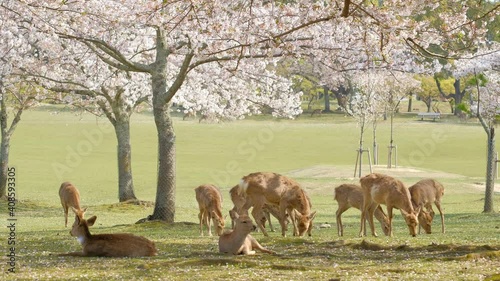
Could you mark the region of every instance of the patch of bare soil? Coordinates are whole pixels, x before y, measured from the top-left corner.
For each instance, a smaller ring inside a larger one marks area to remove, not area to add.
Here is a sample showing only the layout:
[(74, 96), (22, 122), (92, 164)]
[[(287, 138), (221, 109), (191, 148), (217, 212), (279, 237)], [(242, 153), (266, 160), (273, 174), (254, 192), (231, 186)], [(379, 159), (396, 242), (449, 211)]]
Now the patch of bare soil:
[(483, 246), (471, 245), (439, 244), (433, 243), (427, 246), (417, 247), (411, 247), (407, 245), (402, 245), (388, 246), (370, 242), (363, 240), (361, 243), (348, 245), (355, 249), (374, 251), (416, 251), (420, 252), (424, 251), (438, 253), (441, 258), (446, 259), (453, 260), (457, 259), (462, 260), (470, 260), (482, 258), (495, 259), (500, 259), (500, 246), (481, 245)]
[[(359, 182), (358, 173), (354, 174), (355, 166), (338, 166), (318, 165), (300, 169), (292, 170), (285, 174), (293, 178), (322, 179), (333, 179), (337, 182)], [(405, 182), (405, 178), (420, 178), (449, 179), (453, 179), (465, 181), (471, 180), (471, 178), (462, 175), (433, 170), (429, 170), (412, 167), (408, 167), (400, 166), (396, 168), (388, 168), (384, 165), (374, 165), (372, 168), (372, 172), (386, 174), (401, 179)], [(467, 186), (473, 189), (480, 190), (484, 190), (484, 183), (478, 182), (477, 181), (472, 183), (466, 183)], [(369, 173), (369, 167), (364, 166), (361, 175), (365, 175)], [(500, 184), (495, 184), (495, 191), (500, 193)], [(308, 188), (307, 183), (304, 187)]]
[[(290, 171), (286, 174), (292, 177), (321, 178), (333, 178), (356, 179), (358, 178), (354, 174), (355, 167), (343, 166), (335, 166), (319, 165)], [(438, 171), (427, 170), (411, 167), (404, 167), (402, 166), (395, 168), (388, 169), (385, 165), (374, 165), (372, 168), (372, 172), (386, 174), (394, 177), (401, 178), (419, 177), (426, 178), (464, 178), (466, 176)], [(369, 169), (364, 166), (361, 175), (365, 175), (369, 173)]]

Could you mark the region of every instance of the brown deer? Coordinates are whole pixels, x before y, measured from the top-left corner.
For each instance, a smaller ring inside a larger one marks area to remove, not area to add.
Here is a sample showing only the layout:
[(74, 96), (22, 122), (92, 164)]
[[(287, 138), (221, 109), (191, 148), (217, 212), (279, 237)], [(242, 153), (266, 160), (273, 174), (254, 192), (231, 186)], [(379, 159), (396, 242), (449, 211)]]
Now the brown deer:
[[(420, 208), (421, 210), (418, 216), (419, 222), (427, 233), (430, 234), (431, 232), (431, 226), (434, 215), (434, 212), (432, 208), (432, 202), (436, 205), (441, 217), (442, 233), (445, 233), (444, 214), (441, 207), (441, 200), (444, 194), (444, 188), (442, 184), (437, 181), (433, 179), (423, 179), (418, 182), (409, 188), (411, 198), (414, 208)], [(427, 211), (426, 213), (423, 209), (423, 207), (425, 207)]]
[(183, 119), (183, 121), (189, 118), (196, 118), (197, 116), (197, 115), (196, 111), (188, 111), (188, 112), (184, 114)]
[(307, 231), (311, 236), (312, 222), (317, 212), (311, 212), (311, 203), (309, 198), (305, 192), (295, 181), (279, 174), (274, 173), (256, 172), (248, 175), (242, 178), (239, 185), (238, 194), (244, 194), (251, 203), (244, 206), (242, 212), (247, 214), (250, 205), (253, 205), (252, 214), (258, 226), (264, 235), (269, 236), (262, 223), (263, 219), (263, 209), (265, 204), (279, 206), (279, 215), (278, 219), (280, 223), (282, 231), (282, 235), (286, 237), (286, 214), (290, 217), (294, 227), (294, 235), (302, 236)]
[(63, 182), (60, 187), (59, 192), (60, 200), (64, 211), (65, 217), (65, 227), (67, 227), (68, 218), (68, 214), (69, 208), (73, 207), (78, 210), (83, 212), (85, 211), (80, 208), (80, 194), (78, 190), (74, 185), (69, 182)]
[(409, 191), (401, 181), (386, 175), (374, 173), (372, 173), (360, 179), (361, 186), (363, 191), (363, 206), (361, 218), (361, 227), (359, 235), (361, 238), (365, 232), (365, 221), (368, 219), (373, 237), (377, 235), (374, 226), (373, 218), (375, 209), (381, 204), (385, 204), (387, 208), (387, 214), (389, 221), (389, 236), (393, 236), (392, 230), (393, 208), (399, 209), (404, 218), (409, 229), (410, 235), (416, 236), (418, 223), (417, 216), (421, 209), (414, 210), (411, 200), (411, 196)]
[[(251, 202), (247, 198), (245, 194), (239, 194), (238, 192), (239, 184), (230, 189), (229, 193), (234, 206), (229, 212), (230, 217), (232, 221), (232, 228), (234, 228), (235, 224), (234, 222), (236, 217), (235, 214), (243, 214), (242, 211), (244, 209), (248, 210), (252, 206)], [(271, 222), (271, 213), (275, 218), (279, 218), (279, 210), (278, 206), (265, 204), (262, 209), (264, 217), (262, 223), (265, 228), (265, 223), (267, 220), (271, 232), (275, 231), (273, 226)], [(246, 209), (243, 207), (247, 204), (247, 200), (249, 205)], [(285, 219), (287, 225), (288, 223), (288, 219)], [(248, 215), (248, 212), (244, 213), (244, 214)]]
[(274, 252), (265, 248), (259, 244), (257, 240), (250, 235), (252, 231), (256, 230), (256, 226), (255, 226), (250, 218), (246, 215), (238, 215), (236, 212), (235, 217), (235, 229), (227, 231), (220, 236), (218, 244), (219, 246), (219, 252), (222, 253), (237, 255), (241, 254), (246, 255), (253, 255), (256, 253), (254, 249), (257, 249), (263, 252), (267, 253), (274, 254)]
[[(338, 208), (336, 212), (336, 219), (338, 234), (339, 236), (343, 236), (343, 226), (342, 224), (341, 215), (351, 207), (361, 210), (363, 206), (363, 193), (362, 189), (359, 185), (353, 184), (343, 184), (335, 188), (334, 193), (334, 198), (338, 203)], [(384, 212), (380, 206), (375, 209), (374, 214), (375, 217), (380, 223), (383, 231), (385, 235), (389, 235), (389, 220)]]
[(154, 242), (140, 236), (136, 236), (132, 234), (125, 233), (109, 234), (100, 234), (92, 235), (89, 230), (89, 226), (93, 226), (97, 218), (98, 217), (93, 216), (86, 221), (83, 217), (83, 212), (74, 208), (71, 208), (75, 214), (75, 221), (70, 232), (71, 236), (76, 237), (83, 247), (83, 251), (61, 254), (61, 256), (110, 257), (129, 257), (152, 256), (156, 255), (157, 253)]
[(198, 186), (195, 190), (196, 198), (198, 203), (200, 212), (198, 216), (199, 218), (200, 231), (200, 235), (203, 236), (203, 225), (207, 226), (208, 235), (212, 237), (211, 226), (211, 221), (213, 221), (214, 227), (217, 235), (221, 235), (224, 229), (225, 224), (224, 219), (222, 215), (222, 196), (219, 190), (215, 185), (208, 184)]

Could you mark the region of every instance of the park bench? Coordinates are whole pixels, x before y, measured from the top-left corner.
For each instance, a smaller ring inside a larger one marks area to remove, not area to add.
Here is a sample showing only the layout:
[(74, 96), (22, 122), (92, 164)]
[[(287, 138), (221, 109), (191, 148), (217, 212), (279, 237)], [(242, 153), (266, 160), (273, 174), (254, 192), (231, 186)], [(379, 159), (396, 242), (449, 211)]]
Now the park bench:
[(425, 118), (433, 119), (433, 121), (436, 121), (436, 119), (440, 119), (440, 113), (424, 112), (420, 112), (419, 111), (418, 116), (422, 121)]

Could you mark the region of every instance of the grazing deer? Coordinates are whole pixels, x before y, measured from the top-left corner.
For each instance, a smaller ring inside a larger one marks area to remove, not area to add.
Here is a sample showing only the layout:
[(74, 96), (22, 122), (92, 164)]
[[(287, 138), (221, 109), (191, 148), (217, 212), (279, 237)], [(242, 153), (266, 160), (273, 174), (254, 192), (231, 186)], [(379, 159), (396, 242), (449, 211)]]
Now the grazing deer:
[(196, 118), (197, 116), (196, 111), (188, 111), (188, 112), (184, 114), (183, 119), (183, 121), (187, 119), (188, 118)]
[(323, 111), (324, 110), (318, 109), (314, 109), (316, 110), (312, 111), (311, 116), (312, 118), (314, 115), (318, 115), (321, 116)]
[(265, 248), (259, 244), (257, 240), (250, 235), (252, 231), (256, 230), (256, 226), (255, 226), (250, 218), (246, 215), (238, 215), (236, 212), (235, 217), (235, 229), (227, 231), (220, 236), (218, 244), (220, 253), (224, 253), (236, 255), (242, 254), (245, 255), (253, 255), (256, 253), (253, 249), (257, 249), (263, 252), (267, 253), (274, 254), (274, 252)]
[(97, 218), (98, 217), (93, 216), (86, 221), (83, 217), (83, 212), (72, 207), (72, 209), (75, 214), (75, 221), (70, 232), (71, 236), (76, 237), (83, 247), (83, 251), (63, 254), (60, 256), (111, 257), (129, 257), (152, 256), (157, 254), (154, 242), (151, 241), (143, 237), (126, 233), (108, 234), (102, 234), (92, 235), (89, 230), (89, 226), (93, 226)]
[(241, 179), (238, 190), (238, 194), (243, 194), (251, 203), (244, 206), (242, 212), (247, 214), (250, 205), (253, 205), (252, 214), (258, 226), (264, 235), (269, 236), (262, 223), (263, 219), (263, 209), (265, 204), (279, 206), (279, 215), (278, 219), (280, 223), (282, 231), (282, 235), (286, 236), (287, 225), (286, 224), (286, 214), (290, 217), (294, 227), (294, 235), (302, 236), (307, 231), (311, 236), (312, 222), (317, 212), (311, 213), (311, 206), (310, 199), (302, 188), (294, 181), (284, 176), (274, 173), (266, 173), (258, 172), (247, 175)]
[(195, 189), (196, 199), (198, 203), (200, 212), (198, 216), (199, 217), (200, 231), (200, 235), (203, 236), (203, 224), (207, 227), (209, 236), (212, 236), (211, 227), (211, 221), (213, 221), (214, 227), (217, 235), (221, 235), (224, 229), (225, 221), (224, 223), (224, 218), (222, 215), (222, 197), (220, 192), (218, 188), (213, 185), (208, 184), (204, 185), (201, 185)]
[(411, 196), (409, 191), (402, 182), (387, 175), (372, 173), (360, 179), (364, 199), (361, 220), (361, 229), (359, 235), (361, 238), (365, 232), (365, 222), (367, 217), (373, 236), (377, 236), (374, 226), (373, 218), (374, 212), (379, 204), (385, 204), (387, 208), (387, 214), (389, 221), (389, 236), (393, 236), (392, 230), (393, 208), (399, 209), (404, 218), (409, 229), (410, 235), (416, 236), (418, 223), (417, 216), (421, 209), (414, 210), (411, 200)]
[[(420, 208), (421, 211), (418, 217), (420, 224), (429, 235), (431, 232), (431, 224), (434, 216), (434, 212), (432, 209), (432, 203), (435, 204), (440, 214), (442, 227), (442, 233), (445, 233), (444, 214), (441, 207), (441, 199), (444, 194), (444, 188), (442, 184), (435, 180), (431, 179), (423, 179), (418, 182), (409, 188), (411, 196), (412, 203), (414, 204), (414, 208)], [(423, 207), (426, 207), (427, 212), (423, 211)]]
[[(234, 228), (235, 224), (234, 222), (236, 217), (235, 214), (243, 214), (242, 211), (244, 209), (248, 210), (252, 205), (250, 201), (246, 198), (245, 194), (238, 194), (238, 190), (239, 186), (237, 185), (230, 189), (229, 193), (234, 206), (229, 212), (230, 217), (232, 221), (232, 228)], [(265, 228), (265, 222), (267, 221), (269, 225), (271, 233), (275, 231), (273, 226), (271, 222), (271, 213), (275, 218), (279, 218), (279, 210), (278, 206), (265, 204), (262, 209), (264, 217), (262, 223)], [(243, 208), (247, 203), (248, 201), (248, 208)], [(286, 219), (286, 224), (288, 224), (288, 219)], [(248, 212), (246, 212), (245, 215), (248, 215)]]
[(83, 211), (80, 207), (80, 194), (77, 188), (69, 182), (63, 182), (60, 187), (59, 192), (60, 200), (64, 211), (65, 217), (65, 227), (67, 227), (68, 217), (68, 212), (70, 207), (74, 207), (76, 209), (80, 211)]
[[(341, 217), (342, 214), (350, 208), (353, 207), (357, 209), (362, 210), (363, 204), (363, 193), (362, 189), (359, 185), (351, 184), (343, 184), (335, 188), (334, 193), (334, 198), (338, 203), (338, 208), (336, 212), (336, 219), (338, 234), (339, 236), (343, 236), (343, 227)], [(389, 220), (385, 214), (380, 206), (375, 209), (374, 214), (375, 217), (380, 223), (383, 231), (385, 235), (389, 235)]]

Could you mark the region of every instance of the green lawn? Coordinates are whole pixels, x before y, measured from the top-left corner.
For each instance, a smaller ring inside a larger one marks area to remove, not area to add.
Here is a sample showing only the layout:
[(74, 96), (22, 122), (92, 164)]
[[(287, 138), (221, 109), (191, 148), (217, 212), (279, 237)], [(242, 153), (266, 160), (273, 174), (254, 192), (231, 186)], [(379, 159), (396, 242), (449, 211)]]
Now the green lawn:
[[(60, 279), (103, 280), (139, 279), (182, 280), (231, 280), (239, 278), (258, 280), (395, 280), (480, 280), (500, 272), (500, 215), (496, 214), (483, 215), (486, 134), (477, 122), (459, 123), (453, 116), (444, 116), (439, 122), (419, 121), (415, 116), (401, 115), (394, 122), (394, 140), (398, 147), (398, 169), (386, 169), (390, 129), (388, 121), (381, 121), (377, 130), (380, 165), (374, 166), (374, 171), (391, 174), (409, 185), (424, 177), (434, 177), (445, 185), (444, 209), (447, 233), (441, 235), (439, 218), (433, 225), (434, 234), (410, 237), (399, 212), (394, 219), (395, 237), (358, 238), (359, 210), (350, 210), (344, 213), (345, 237), (339, 238), (336, 233), (335, 224), (336, 203), (333, 199), (333, 188), (341, 183), (358, 181), (353, 177), (356, 151), (359, 145), (359, 128), (351, 119), (340, 114), (324, 114), (316, 118), (306, 114), (295, 120), (275, 120), (262, 116), (235, 122), (207, 124), (175, 117), (177, 152), (176, 223), (171, 225), (156, 223), (133, 225), (136, 221), (152, 213), (152, 206), (117, 204), (117, 179), (116, 142), (114, 132), (106, 120), (85, 114), (81, 115), (58, 109), (58, 115), (52, 106), (26, 112), (12, 139), (10, 165), (16, 167), (17, 197), (16, 230), (17, 280), (56, 280)], [(229, 257), (217, 254), (217, 237), (200, 237), (197, 222), (197, 206), (193, 189), (202, 183), (214, 183), (222, 189), (224, 214), (233, 206), (227, 192), (243, 175), (258, 171), (270, 171), (282, 173), (298, 180), (310, 194), (314, 210), (319, 212), (314, 224), (329, 223), (333, 228), (316, 228), (310, 238), (281, 237), (277, 232), (267, 238), (258, 233), (254, 235), (263, 245), (277, 252), (275, 256), (260, 254), (253, 257)], [(58, 196), (59, 185), (66, 180), (73, 182), (80, 190), (83, 205), (89, 207), (88, 215), (98, 215), (97, 224), (90, 230), (96, 233), (115, 232), (130, 232), (145, 236), (155, 241), (161, 254), (153, 258), (115, 259), (57, 257), (51, 254), (78, 250), (81, 246), (68, 234)], [(140, 200), (155, 201), (157, 133), (151, 114), (142, 113), (133, 115), (132, 130), (133, 171), (136, 194)], [(372, 149), (372, 133), (370, 128), (365, 136), (365, 147)], [(500, 195), (495, 194), (495, 210), (500, 210)], [(7, 210), (5, 206), (0, 212), (6, 222)], [(7, 242), (5, 238), (0, 244), (7, 253)], [(364, 165), (363, 174), (368, 173), (368, 166)]]

